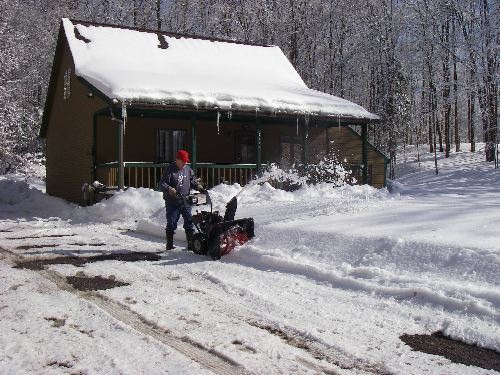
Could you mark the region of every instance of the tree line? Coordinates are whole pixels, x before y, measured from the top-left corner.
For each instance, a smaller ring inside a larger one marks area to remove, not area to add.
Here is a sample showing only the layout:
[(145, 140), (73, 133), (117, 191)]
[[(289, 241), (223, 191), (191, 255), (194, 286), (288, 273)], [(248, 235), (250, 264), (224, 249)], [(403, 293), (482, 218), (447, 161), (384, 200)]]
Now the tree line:
[(30, 155), (43, 151), (43, 146), (37, 138), (50, 72), (60, 18), (65, 17), (184, 33), (236, 39), (243, 41), (279, 45), (310, 87), (354, 101), (380, 116), (383, 121), (370, 127), (370, 138), (374, 145), (387, 153), (391, 160), (390, 177), (394, 178), (397, 149), (410, 144), (427, 144), (429, 152), (443, 152), (447, 157), (453, 148), (458, 151), (462, 142), (469, 142), (471, 151), (476, 151), (476, 141), (485, 142), (485, 157), (488, 162), (494, 160), (498, 125), (500, 18), (500, 2), (493, 0), (302, 0), (32, 0), (16, 1), (0, 0), (0, 104), (0, 167), (5, 171), (16, 169)]

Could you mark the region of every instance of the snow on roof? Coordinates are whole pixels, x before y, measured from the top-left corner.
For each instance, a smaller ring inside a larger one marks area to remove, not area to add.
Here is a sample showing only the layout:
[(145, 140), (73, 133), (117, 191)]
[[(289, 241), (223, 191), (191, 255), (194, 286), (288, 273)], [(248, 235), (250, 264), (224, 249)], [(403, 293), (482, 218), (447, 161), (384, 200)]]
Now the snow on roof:
[(241, 110), (311, 114), (331, 116), (346, 116), (359, 118), (378, 119), (376, 115), (370, 113), (360, 106), (349, 101), (308, 88), (279, 47), (275, 46), (263, 46), (160, 33), (102, 25), (95, 25), (63, 19), (64, 29), (74, 61), (76, 75), (83, 78), (111, 99), (132, 103), (136, 102), (157, 103), (168, 105), (186, 105), (236, 111)]

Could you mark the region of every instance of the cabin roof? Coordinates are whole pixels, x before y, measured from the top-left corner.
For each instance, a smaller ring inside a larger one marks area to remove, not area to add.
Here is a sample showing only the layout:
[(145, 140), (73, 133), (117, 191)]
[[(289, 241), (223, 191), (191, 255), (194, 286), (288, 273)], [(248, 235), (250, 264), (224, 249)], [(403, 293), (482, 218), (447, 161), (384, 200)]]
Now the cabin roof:
[(64, 30), (74, 62), (76, 75), (86, 80), (109, 98), (132, 103), (136, 102), (218, 108), (225, 110), (242, 110), (312, 114), (378, 119), (376, 115), (370, 113), (360, 106), (349, 101), (308, 88), (279, 47), (253, 44), (137, 29), (127, 28), (62, 19)]
[[(353, 102), (309, 88), (307, 86), (279, 47), (192, 35), (187, 35), (81, 21), (63, 18), (59, 36), (58, 49), (63, 36), (67, 41), (75, 69), (75, 74), (111, 101), (115, 100), (133, 105), (189, 107), (193, 109), (204, 109), (293, 115), (297, 114), (352, 118), (369, 122), (380, 118)], [(51, 81), (41, 133), (47, 126), (52, 83)]]

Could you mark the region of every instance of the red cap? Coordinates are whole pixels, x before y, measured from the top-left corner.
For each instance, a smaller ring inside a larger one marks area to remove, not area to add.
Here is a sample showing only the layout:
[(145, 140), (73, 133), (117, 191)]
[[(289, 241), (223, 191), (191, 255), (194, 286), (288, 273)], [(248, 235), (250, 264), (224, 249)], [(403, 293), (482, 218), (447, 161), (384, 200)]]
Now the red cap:
[(187, 151), (185, 150), (179, 150), (177, 153), (176, 158), (186, 163), (189, 163), (189, 155)]

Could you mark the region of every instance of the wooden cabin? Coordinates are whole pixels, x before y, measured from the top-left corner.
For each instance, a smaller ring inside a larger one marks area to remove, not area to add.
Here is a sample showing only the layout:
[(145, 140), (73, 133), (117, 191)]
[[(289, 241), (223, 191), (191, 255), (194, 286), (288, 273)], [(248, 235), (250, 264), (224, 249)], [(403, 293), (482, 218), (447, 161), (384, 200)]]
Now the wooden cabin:
[(381, 187), (385, 186), (387, 158), (367, 142), (367, 125), (378, 122), (378, 117), (352, 102), (308, 88), (278, 47), (225, 40), (63, 19), (60, 28), (40, 135), (46, 139), (46, 180), (48, 193), (75, 202), (82, 202), (81, 186), (94, 180), (119, 189), (129, 186), (155, 188), (164, 167), (181, 148), (190, 151), (191, 165), (197, 175), (210, 186), (223, 182), (246, 184), (270, 162), (286, 167), (298, 162), (316, 162), (331, 151), (357, 174), (359, 182)]

